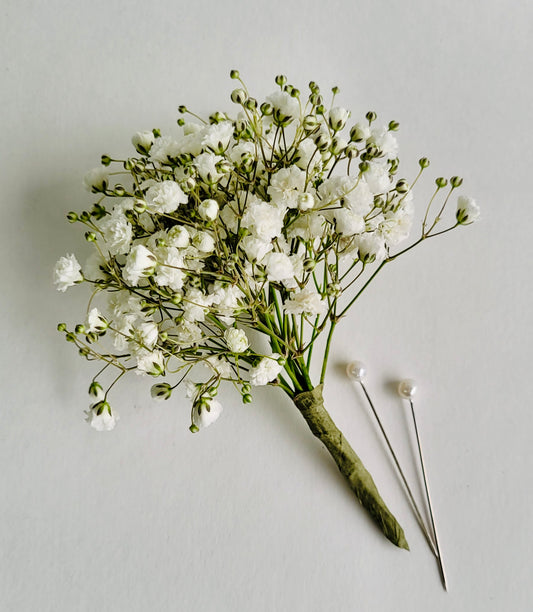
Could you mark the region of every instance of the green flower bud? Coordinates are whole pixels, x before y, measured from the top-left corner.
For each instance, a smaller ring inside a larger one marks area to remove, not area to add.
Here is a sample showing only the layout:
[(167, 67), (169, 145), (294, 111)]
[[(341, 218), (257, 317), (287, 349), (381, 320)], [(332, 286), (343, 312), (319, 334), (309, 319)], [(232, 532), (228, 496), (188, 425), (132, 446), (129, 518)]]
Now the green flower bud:
[(65, 337), (68, 342), (76, 342), (76, 336), (74, 333), (70, 332), (68, 332)]
[(252, 402), (253, 399), (251, 394), (247, 393), (246, 393), (242, 395), (242, 400), (244, 404), (248, 404)]
[(367, 120), (371, 123), (377, 119), (377, 114), (373, 111), (368, 111), (365, 116)]
[(67, 329), (67, 327), (65, 323), (58, 323), (57, 328), (58, 331), (61, 332), (65, 332)]
[(134, 200), (133, 206), (133, 210), (138, 214), (142, 214), (146, 209), (147, 205), (145, 201), (138, 198)]
[(316, 265), (316, 261), (310, 258), (306, 258), (303, 263), (303, 267), (305, 272), (311, 272), (315, 269)]
[(75, 326), (75, 333), (78, 334), (84, 334), (85, 332), (85, 327), (83, 324), (79, 324)]
[(125, 188), (120, 184), (116, 184), (114, 188), (114, 194), (120, 197), (124, 196), (126, 192)]
[(178, 126), (183, 127), (185, 124), (185, 120), (181, 117), (180, 116), (177, 120), (177, 122)]
[(391, 131), (397, 131), (399, 128), (399, 122), (392, 120), (394, 121), (390, 121), (388, 125), (388, 130)]
[(410, 188), (408, 183), (406, 179), (400, 179), (396, 184), (396, 191), (399, 193), (406, 193), (408, 192)]
[(246, 109), (253, 111), (254, 111), (258, 108), (258, 103), (256, 99), (251, 97), (246, 100), (246, 101), (244, 105)]
[(282, 86), (287, 82), (287, 77), (284, 75), (279, 75), (275, 77), (275, 83), (279, 86), (281, 87)]
[(86, 232), (85, 234), (85, 238), (87, 242), (95, 242), (97, 238), (96, 234), (93, 232)]
[(281, 356), (277, 359), (277, 363), (282, 366), (284, 366), (286, 363), (286, 358), (285, 358)]
[(239, 79), (240, 75), (239, 71), (234, 69), (233, 68), (230, 72), (230, 78), (233, 79)]
[(199, 430), (200, 429), (196, 426), (197, 425), (191, 424), (189, 428), (190, 432), (193, 433), (197, 433)]
[(99, 397), (103, 389), (101, 385), (98, 381), (94, 381), (90, 384), (88, 392), (90, 396), (95, 397)]
[(260, 109), (261, 113), (265, 116), (269, 116), (273, 113), (273, 109), (272, 105), (266, 102), (265, 102), (261, 104)]
[(109, 166), (112, 160), (109, 156), (104, 154), (104, 155), (101, 156), (101, 161), (102, 165), (107, 166), (105, 167)]
[(90, 213), (86, 211), (83, 211), (79, 217), (82, 222), (86, 222), (90, 221)]
[(78, 216), (76, 212), (72, 211), (66, 215), (67, 219), (70, 223), (74, 223), (74, 222), (78, 221)]
[(448, 181), (446, 178), (442, 177), (438, 177), (435, 182), (438, 188), (440, 189), (446, 187), (448, 183)]
[(429, 159), (424, 157), (419, 160), (419, 164), (422, 169), (429, 167), (430, 163)]
[(80, 347), (78, 351), (79, 355), (83, 357), (88, 357), (90, 354), (90, 350), (86, 347)]
[(463, 180), (462, 178), (457, 176), (453, 176), (452, 178), (451, 176), (450, 182), (453, 188), (457, 188), (461, 186), (463, 182)]
[(364, 173), (368, 171), (370, 167), (369, 163), (365, 161), (364, 161), (359, 164), (359, 169), (361, 173)]
[(345, 152), (346, 156), (350, 159), (354, 159), (358, 157), (359, 153), (359, 151), (357, 147), (354, 143), (349, 143), (345, 150)]
[(188, 110), (186, 106), (185, 105), (181, 105), (178, 107), (178, 111), (180, 114), (184, 114), (188, 112)]

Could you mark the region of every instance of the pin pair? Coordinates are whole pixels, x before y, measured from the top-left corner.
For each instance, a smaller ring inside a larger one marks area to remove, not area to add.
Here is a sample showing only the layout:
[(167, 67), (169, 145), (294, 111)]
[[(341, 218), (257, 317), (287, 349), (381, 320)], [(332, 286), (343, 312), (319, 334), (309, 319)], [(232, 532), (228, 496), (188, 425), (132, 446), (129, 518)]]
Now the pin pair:
[(443, 587), (447, 591), (447, 584), (439, 541), (437, 534), (433, 509), (430, 496), (427, 476), (413, 402), (413, 398), (417, 390), (416, 382), (411, 379), (402, 380), (398, 386), (398, 394), (410, 404), (411, 413), (417, 444), (420, 466), (422, 474), (426, 498), (431, 524), (431, 536), (426, 526), (414, 497), (386, 431), (363, 382), (367, 372), (365, 364), (359, 361), (348, 363), (346, 371), (349, 378), (355, 382), (359, 383), (369, 404), (375, 419), (383, 436), (400, 477), (418, 522), (438, 563)]

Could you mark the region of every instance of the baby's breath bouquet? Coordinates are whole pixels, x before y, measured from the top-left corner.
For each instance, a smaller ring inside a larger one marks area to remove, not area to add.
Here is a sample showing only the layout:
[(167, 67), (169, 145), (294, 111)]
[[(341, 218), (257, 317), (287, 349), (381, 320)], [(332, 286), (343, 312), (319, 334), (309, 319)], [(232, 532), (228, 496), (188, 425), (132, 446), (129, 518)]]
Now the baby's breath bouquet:
[(236, 117), (216, 111), (206, 121), (180, 106), (179, 135), (166, 136), (156, 129), (133, 135), (134, 154), (125, 160), (102, 156), (102, 167), (90, 172), (84, 181), (97, 200), (89, 211), (68, 213), (68, 221), (86, 226), (85, 238), (95, 249), (83, 267), (72, 254), (60, 259), (55, 268), (55, 284), (60, 291), (84, 282), (93, 290), (84, 320), (70, 329), (62, 322), (58, 327), (88, 361), (100, 361), (102, 366), (90, 383), (88, 420), (97, 431), (113, 429), (118, 415), (110, 403), (110, 390), (129, 372), (157, 378), (151, 390), (152, 397), (167, 400), (183, 380), (192, 405), (190, 430), (194, 433), (216, 421), (223, 409), (216, 396), (222, 382), (232, 384), (246, 404), (252, 401), (253, 387), (267, 385), (279, 388), (290, 398), (314, 434), (325, 445), (359, 500), (392, 543), (408, 549), (402, 528), (385, 505), (371, 477), (324, 407), (322, 394), (333, 333), (340, 320), (383, 267), (424, 240), (475, 220), (479, 210), (473, 200), (459, 196), (456, 215), (446, 229), (436, 229), (450, 196), (463, 182), (457, 177), (437, 179), (435, 191), (427, 207), (419, 236), (400, 251), (397, 246), (409, 237), (414, 211), (412, 187), (430, 162), (420, 159), (420, 172), (411, 185), (398, 176), (396, 121), (380, 127), (371, 111), (359, 122), (350, 122), (350, 112), (334, 104), (337, 88), (328, 107), (316, 83), (309, 83), (310, 95), (304, 96), (282, 76), (275, 78), (278, 89), (261, 104), (251, 96), (236, 70), (230, 74), (242, 84), (230, 96), (239, 109)]

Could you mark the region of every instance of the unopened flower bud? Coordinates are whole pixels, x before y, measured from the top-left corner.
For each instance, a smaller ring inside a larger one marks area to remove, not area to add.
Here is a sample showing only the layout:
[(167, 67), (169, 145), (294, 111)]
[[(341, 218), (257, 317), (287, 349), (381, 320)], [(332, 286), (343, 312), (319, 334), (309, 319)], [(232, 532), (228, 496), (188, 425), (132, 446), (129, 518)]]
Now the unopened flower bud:
[(60, 332), (65, 332), (67, 329), (67, 327), (65, 323), (59, 323), (57, 326), (57, 330)]
[(230, 78), (233, 79), (239, 79), (240, 74), (238, 70), (232, 69), (230, 72)]
[(252, 402), (253, 399), (251, 394), (247, 393), (246, 393), (242, 395), (242, 400), (244, 404), (248, 404)]
[(308, 115), (304, 117), (303, 121), (303, 125), (304, 129), (308, 132), (312, 132), (317, 128), (318, 124), (318, 119), (313, 115)]
[(453, 188), (457, 188), (462, 185), (463, 181), (462, 177), (454, 176), (450, 178), (450, 184), (451, 184)]
[(287, 82), (287, 77), (284, 75), (279, 75), (275, 77), (275, 83), (279, 86), (281, 87), (282, 86)]
[(364, 173), (368, 171), (370, 167), (369, 163), (365, 161), (364, 161), (359, 164), (359, 169), (361, 173)]
[(438, 188), (440, 189), (446, 187), (448, 183), (448, 181), (446, 178), (442, 177), (438, 177), (435, 182)]
[(178, 107), (178, 111), (180, 114), (184, 114), (188, 112), (188, 110), (186, 106), (185, 105), (181, 105)]
[(97, 381), (92, 381), (89, 387), (89, 388), (88, 392), (90, 396), (99, 399), (103, 399), (103, 389), (101, 384)]
[(286, 358), (285, 358), (281, 356), (277, 359), (277, 363), (282, 366), (284, 366), (286, 363)]
[(75, 333), (77, 334), (81, 334), (85, 333), (85, 327), (83, 324), (79, 324), (75, 326)]
[(273, 113), (273, 109), (272, 105), (266, 102), (265, 102), (261, 104), (260, 109), (261, 113), (265, 116), (269, 116)]
[(199, 429), (195, 424), (191, 424), (189, 428), (190, 432), (192, 433), (196, 433), (200, 430)]
[(349, 159), (353, 159), (358, 157), (359, 153), (359, 151), (357, 147), (354, 143), (350, 143), (346, 146), (345, 150), (345, 154)]
[(85, 234), (85, 238), (87, 242), (95, 242), (97, 238), (96, 234), (93, 232), (86, 232)]
[(368, 111), (365, 116), (367, 120), (371, 123), (377, 119), (377, 114), (373, 111)]
[(72, 211), (66, 215), (66, 216), (69, 222), (72, 223), (78, 221), (78, 216), (76, 212)]
[(408, 192), (410, 188), (408, 182), (404, 179), (400, 179), (396, 184), (396, 191), (399, 193), (406, 193)]
[(419, 160), (419, 166), (423, 169), (429, 167), (430, 163), (429, 159), (425, 157), (424, 157)]
[(233, 90), (230, 97), (232, 102), (242, 105), (246, 101), (247, 97), (246, 93), (242, 88), (238, 88), (238, 89)]
[(399, 122), (392, 120), (394, 121), (390, 121), (388, 125), (388, 130), (391, 131), (397, 131), (399, 128)]
[(109, 156), (104, 154), (104, 155), (101, 156), (101, 161), (102, 165), (107, 166), (105, 167), (109, 166), (112, 160)]
[(146, 211), (147, 205), (145, 201), (141, 199), (135, 199), (133, 203), (133, 209), (136, 213), (141, 214)]
[(124, 196), (126, 192), (126, 191), (123, 185), (119, 184), (116, 184), (114, 188), (114, 194), (120, 197)]
[(172, 393), (172, 389), (169, 383), (164, 382), (164, 383), (155, 384), (151, 388), (150, 392), (153, 399), (166, 400), (170, 398)]
[(303, 267), (305, 272), (311, 272), (315, 269), (316, 265), (316, 261), (310, 258), (306, 258), (303, 263)]

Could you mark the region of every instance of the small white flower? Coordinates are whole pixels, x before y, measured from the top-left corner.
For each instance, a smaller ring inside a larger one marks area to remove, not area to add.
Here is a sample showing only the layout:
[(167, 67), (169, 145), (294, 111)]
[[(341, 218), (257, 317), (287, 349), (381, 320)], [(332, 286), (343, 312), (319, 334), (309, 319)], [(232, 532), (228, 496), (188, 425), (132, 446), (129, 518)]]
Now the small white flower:
[(370, 263), (374, 261), (380, 261), (385, 257), (386, 253), (384, 241), (383, 237), (379, 234), (375, 232), (366, 233), (356, 237), (354, 241), (357, 246), (360, 260), (365, 263)]
[(207, 427), (216, 421), (220, 416), (223, 410), (221, 403), (215, 399), (211, 398), (202, 398), (201, 400), (195, 403), (192, 413), (192, 423), (199, 429)]
[(104, 239), (106, 243), (107, 249), (111, 255), (128, 254), (133, 236), (133, 230), (132, 226), (122, 214), (117, 214), (113, 213), (101, 223), (100, 228), (102, 230)]
[(315, 200), (312, 194), (307, 192), (299, 195), (298, 200), (298, 207), (301, 211), (305, 211), (309, 210), (313, 208), (315, 204)]
[(180, 144), (175, 140), (169, 137), (165, 136), (156, 139), (150, 150), (150, 159), (165, 164), (169, 163), (169, 159), (176, 159), (181, 152)]
[(292, 279), (295, 273), (293, 263), (288, 255), (284, 253), (272, 252), (265, 256), (262, 263), (266, 266), (267, 275), (269, 280), (275, 282), (286, 281)]
[(156, 259), (152, 252), (142, 245), (138, 245), (133, 247), (127, 257), (125, 266), (121, 272), (125, 281), (135, 286), (138, 284), (140, 278), (152, 271), (156, 263)]
[(178, 208), (180, 204), (186, 204), (189, 198), (186, 196), (178, 183), (174, 181), (166, 180), (149, 188), (145, 196), (148, 212), (153, 213), (169, 213), (173, 212)]
[(336, 229), (338, 233), (344, 236), (351, 236), (363, 232), (365, 229), (365, 222), (362, 217), (353, 213), (352, 211), (344, 208), (333, 211), (333, 216), (336, 222)]
[(274, 248), (271, 242), (266, 242), (251, 235), (247, 235), (240, 241), (240, 246), (244, 251), (250, 261), (256, 261), (260, 262), (264, 257), (268, 253)]
[(272, 105), (277, 113), (277, 115), (282, 122), (296, 120), (300, 115), (300, 106), (298, 100), (286, 92), (279, 90), (266, 97), (266, 101)]
[(192, 242), (197, 249), (203, 253), (212, 253), (215, 249), (215, 241), (212, 235), (207, 232), (203, 231), (197, 231), (193, 237)]
[(465, 196), (459, 196), (458, 200), (457, 207), (456, 217), (459, 224), (464, 225), (469, 224), (473, 222), (479, 218), (480, 214), (480, 209), (475, 200), (469, 197)]
[(134, 134), (131, 140), (133, 145), (139, 153), (144, 154), (148, 154), (155, 140), (155, 137), (152, 131), (142, 131)]
[(374, 195), (386, 193), (392, 188), (392, 182), (386, 166), (380, 163), (372, 162), (368, 171), (363, 174), (364, 179), (370, 190)]
[(275, 206), (260, 200), (259, 198), (251, 198), (242, 219), (241, 225), (250, 230), (254, 236), (265, 242), (269, 242), (282, 234), (284, 211)]
[(327, 310), (327, 302), (315, 291), (311, 289), (303, 289), (303, 290), (292, 292), (289, 300), (284, 303), (284, 311), (288, 314), (292, 314), (296, 315), (303, 314), (312, 315), (324, 314)]
[(107, 187), (109, 183), (109, 175), (105, 168), (99, 167), (93, 169), (86, 173), (84, 177), (83, 182), (87, 190), (91, 192), (100, 192), (104, 191)]
[(291, 166), (288, 168), (283, 168), (272, 175), (270, 185), (267, 190), (273, 203), (280, 208), (297, 208), (299, 204), (299, 198), (304, 189), (306, 173), (296, 166)]
[(94, 332), (98, 333), (106, 330), (109, 325), (105, 318), (100, 314), (97, 308), (92, 308), (87, 317), (87, 323), (86, 328), (89, 333)]
[(175, 247), (167, 247), (157, 249), (158, 259), (158, 264), (155, 279), (156, 283), (160, 286), (168, 286), (174, 291), (179, 291), (182, 289), (186, 275), (183, 269), (185, 267), (184, 258), (180, 251)]
[(222, 378), (233, 378), (233, 370), (231, 365), (225, 358), (213, 355), (206, 359), (203, 363), (218, 375)]
[(111, 431), (115, 426), (120, 417), (117, 412), (113, 411), (108, 403), (104, 401), (97, 402), (99, 403), (91, 405), (86, 414), (86, 420), (96, 431)]
[(205, 135), (202, 140), (202, 147), (211, 149), (214, 153), (219, 154), (223, 153), (228, 147), (232, 138), (234, 129), (232, 121), (224, 121), (217, 124), (214, 124), (207, 127)]
[(176, 225), (167, 231), (167, 238), (168, 246), (171, 246), (179, 248), (184, 248), (188, 246), (190, 241), (190, 237), (189, 233), (185, 227), (180, 225)]
[(274, 381), (282, 370), (284, 367), (277, 362), (280, 357), (279, 353), (273, 353), (270, 357), (265, 357), (254, 367), (250, 371), (250, 383), (255, 386), (262, 386)]
[(211, 185), (217, 183), (223, 176), (221, 172), (217, 169), (216, 165), (224, 159), (223, 157), (210, 153), (203, 153), (195, 158), (194, 164), (202, 180)]
[(384, 127), (375, 127), (371, 129), (369, 141), (374, 143), (382, 152), (387, 159), (392, 159), (397, 157), (398, 151), (398, 143), (393, 133)]
[(341, 130), (345, 125), (350, 115), (349, 111), (343, 108), (337, 107), (333, 107), (329, 113), (329, 121), (330, 127), (336, 131)]
[(157, 342), (159, 334), (159, 329), (156, 323), (152, 322), (146, 322), (136, 327), (136, 336), (140, 344), (144, 345), (147, 349), (152, 350)]
[(203, 337), (202, 329), (194, 323), (184, 320), (176, 327), (176, 334), (179, 345), (184, 348), (194, 345), (201, 341)]
[(224, 338), (229, 349), (233, 353), (243, 353), (249, 346), (249, 341), (246, 334), (243, 330), (232, 327), (226, 330), (224, 334)]
[(142, 349), (136, 354), (137, 362), (136, 374), (148, 374), (152, 376), (158, 376), (163, 374), (165, 369), (164, 358), (163, 354), (160, 350), (150, 351)]
[(81, 271), (81, 267), (74, 254), (68, 254), (65, 256), (60, 258), (56, 264), (54, 270), (54, 283), (58, 291), (64, 292), (69, 287), (84, 280)]
[(216, 218), (218, 214), (219, 208), (217, 201), (212, 199), (208, 199), (201, 202), (198, 208), (198, 212), (201, 218), (207, 221), (212, 221)]

